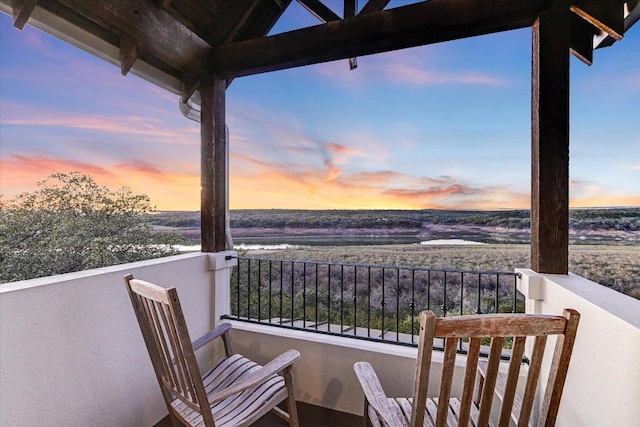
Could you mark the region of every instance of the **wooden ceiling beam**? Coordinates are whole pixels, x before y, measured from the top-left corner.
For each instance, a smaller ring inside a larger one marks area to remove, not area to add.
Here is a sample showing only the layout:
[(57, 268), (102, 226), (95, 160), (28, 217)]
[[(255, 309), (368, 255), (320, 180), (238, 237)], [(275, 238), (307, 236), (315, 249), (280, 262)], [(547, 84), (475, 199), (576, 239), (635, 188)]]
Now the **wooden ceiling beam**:
[(624, 0), (575, 0), (574, 4), (570, 7), (572, 11), (597, 28), (605, 32), (616, 40), (620, 40), (625, 32), (624, 23)]
[(231, 31), (225, 38), (225, 43), (229, 43), (233, 40), (240, 30), (245, 24), (255, 9), (258, 3), (258, 0), (253, 0), (243, 15)]
[(369, 0), (360, 12), (359, 15), (362, 15), (383, 10), (387, 5), (390, 1), (391, 0)]
[(570, 50), (573, 55), (589, 66), (593, 64), (594, 36), (597, 30), (591, 25), (573, 13), (571, 19), (571, 39)]
[(19, 30), (23, 30), (36, 5), (37, 1), (35, 0), (12, 0), (12, 4), (13, 26)]
[(262, 38), (232, 43), (214, 48), (212, 52), (212, 73), (229, 78), (266, 72), (394, 50), (531, 26), (539, 13), (548, 7), (546, 0), (532, 0), (525, 2), (505, 2), (501, 0), (431, 0), (396, 8), (357, 16), (351, 19), (329, 22), (325, 24)]
[(326, 22), (337, 21), (341, 19), (339, 16), (319, 0), (297, 0), (301, 5), (322, 22)]
[(132, 67), (138, 57), (138, 48), (139, 44), (138, 41), (127, 35), (121, 36), (120, 45), (120, 51), (121, 73), (125, 77), (129, 71)]
[(358, 5), (358, 1), (356, 0), (344, 0), (344, 10), (343, 19), (347, 19), (356, 16), (357, 12)]
[[(207, 61), (210, 49), (210, 45), (179, 23), (170, 15), (156, 6), (150, 0), (120, 0), (116, 1), (104, 0), (58, 0), (57, 2), (95, 22), (111, 32), (121, 35), (125, 34), (138, 41), (147, 53), (170, 66), (183, 71), (188, 71), (204, 76), (210, 68)], [(39, 0), (43, 3), (56, 3), (50, 0)]]

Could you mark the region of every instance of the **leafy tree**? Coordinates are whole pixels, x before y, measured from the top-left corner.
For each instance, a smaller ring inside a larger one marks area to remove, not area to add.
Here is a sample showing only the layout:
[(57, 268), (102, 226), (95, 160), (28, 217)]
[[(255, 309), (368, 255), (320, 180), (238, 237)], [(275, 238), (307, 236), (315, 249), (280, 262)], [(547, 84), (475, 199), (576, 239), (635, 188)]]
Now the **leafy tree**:
[(145, 214), (154, 212), (147, 195), (134, 195), (126, 186), (114, 191), (99, 185), (89, 176), (78, 172), (52, 174), (46, 181), (38, 183), (39, 189), (30, 193), (24, 193), (7, 202), (0, 201), (0, 283), (58, 274), (165, 256), (177, 253), (175, 245), (183, 242), (183, 238), (176, 234), (153, 232), (152, 227), (144, 218)]

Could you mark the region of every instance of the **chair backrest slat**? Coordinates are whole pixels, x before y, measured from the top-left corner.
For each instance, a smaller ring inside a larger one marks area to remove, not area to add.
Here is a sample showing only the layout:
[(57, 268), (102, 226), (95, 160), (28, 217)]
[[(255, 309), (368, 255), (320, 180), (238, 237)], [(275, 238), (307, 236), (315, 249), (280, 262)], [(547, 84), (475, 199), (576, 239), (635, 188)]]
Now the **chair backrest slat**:
[(500, 427), (509, 427), (519, 376), (521, 363), (525, 347), (526, 337), (515, 337), (513, 343), (507, 376), (507, 378), (501, 410), (498, 425)]
[[(527, 426), (530, 420), (548, 335), (557, 335), (556, 346), (541, 412), (539, 426), (552, 426), (555, 422), (580, 315), (574, 310), (565, 310), (562, 316), (506, 314), (462, 316), (437, 318), (430, 310), (421, 313), (421, 327), (412, 408), (411, 427), (423, 426), (426, 407), (437, 427), (451, 425), (454, 414), (458, 417), (457, 422), (465, 426), (471, 425), (486, 426), (490, 421), (494, 396), (496, 392), (502, 399), (497, 426), (509, 426), (512, 418), (519, 413), (518, 426)], [(433, 342), (436, 337), (445, 339), (445, 347), (440, 388), (438, 399), (427, 399), (430, 363), (432, 358)], [(463, 338), (469, 341), (461, 401), (451, 400), (458, 340)], [(534, 341), (522, 402), (515, 397), (518, 386), (527, 337), (533, 337)], [(506, 374), (499, 372), (505, 342), (512, 342), (511, 357)], [(484, 338), (491, 338), (488, 361), (481, 362), (482, 370), (478, 368), (481, 345)], [(480, 378), (475, 396), (476, 378)]]
[(480, 353), (481, 342), (481, 338), (474, 337), (470, 339), (467, 354), (467, 361), (465, 371), (465, 377), (463, 387), (463, 392), (461, 400), (461, 407), (459, 417), (459, 424), (465, 426), (469, 425), (469, 421), (471, 413), (471, 407), (477, 372), (477, 366)]
[[(458, 338), (447, 338), (445, 341), (444, 358), (439, 396), (439, 402), (449, 402), (453, 380), (453, 376), (455, 368), (455, 358), (458, 342)], [(448, 408), (448, 404), (439, 404), (437, 414), (436, 425), (447, 425)]]
[(569, 310), (565, 310), (564, 315), (568, 318), (564, 334), (557, 337), (556, 345), (553, 358), (542, 408), (538, 425), (541, 426), (551, 426), (555, 424), (560, 401), (575, 340), (579, 319), (579, 315), (573, 315)]
[(479, 412), (478, 425), (488, 425), (495, 388), (504, 341), (504, 337), (500, 336), (494, 336), (491, 340), (490, 350), (485, 381), (480, 403)]
[(203, 416), (204, 425), (214, 427), (214, 422), (208, 402), (193, 348), (175, 287), (166, 289), (128, 276), (125, 279), (129, 292), (157, 378), (168, 406), (177, 399)]
[(192, 403), (197, 404), (197, 399), (195, 399), (191, 392), (187, 378), (188, 374), (188, 370), (186, 366), (185, 357), (182, 351), (180, 340), (178, 336), (176, 326), (171, 312), (168, 306), (162, 306), (160, 309), (161, 316), (170, 344), (170, 352), (166, 355), (172, 358), (174, 362), (170, 365), (175, 366), (176, 378), (176, 385), (182, 396)]
[(170, 355), (170, 347), (167, 341), (166, 333), (163, 327), (163, 322), (160, 320), (162, 316), (159, 312), (161, 313), (161, 307), (160, 303), (152, 300), (145, 299), (141, 297), (151, 315), (150, 320), (156, 343), (158, 343), (156, 347), (162, 361), (163, 371), (163, 379), (169, 387), (174, 387), (180, 390), (176, 371)]
[(528, 425), (532, 409), (543, 357), (547, 340), (547, 336), (537, 336), (534, 342), (534, 346), (530, 360), (528, 373), (523, 400), (523, 404), (520, 416), (518, 422), (518, 426), (523, 427), (529, 426)]
[(429, 312), (423, 312), (421, 316), (418, 354), (416, 364), (416, 380), (414, 384), (411, 425), (414, 426), (423, 426), (425, 414), (428, 392), (428, 387), (433, 345), (436, 323), (436, 319), (435, 315), (430, 315)]

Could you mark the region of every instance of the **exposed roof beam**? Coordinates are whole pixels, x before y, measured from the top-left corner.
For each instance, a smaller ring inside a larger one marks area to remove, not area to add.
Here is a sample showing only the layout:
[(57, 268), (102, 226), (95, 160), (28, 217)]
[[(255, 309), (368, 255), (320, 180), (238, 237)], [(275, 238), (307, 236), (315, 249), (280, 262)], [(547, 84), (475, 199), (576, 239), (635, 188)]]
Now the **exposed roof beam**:
[(121, 72), (123, 76), (126, 76), (129, 71), (132, 67), (138, 57), (138, 41), (127, 35), (121, 36), (120, 45), (120, 52)]
[[(206, 61), (210, 48), (208, 44), (194, 33), (180, 24), (172, 17), (164, 11), (144, 0), (115, 1), (105, 0), (58, 0), (58, 2), (70, 9), (78, 12), (116, 34), (127, 35), (139, 41), (140, 47), (154, 57), (177, 69), (203, 75), (208, 68)], [(46, 3), (56, 3), (49, 0), (40, 0), (44, 7)]]
[(297, 0), (301, 5), (322, 22), (327, 22), (336, 21), (341, 19), (337, 14), (330, 9), (319, 0)]
[(531, 26), (539, 13), (547, 8), (547, 0), (532, 0), (524, 2), (505, 2), (501, 0), (431, 0), (396, 8), (357, 16), (351, 19), (329, 22), (325, 24), (263, 38), (232, 43), (214, 48), (212, 52), (213, 63), (211, 71), (215, 74), (229, 78), (289, 68), (434, 43)]
[(619, 40), (623, 37), (624, 31), (624, 0), (575, 0), (575, 4), (571, 6), (571, 10), (596, 27), (605, 32), (614, 39)]
[(258, 3), (258, 0), (253, 0), (243, 15), (231, 31), (226, 37), (225, 40), (226, 43), (231, 42), (253, 12)]
[(35, 0), (12, 0), (12, 4), (13, 26), (18, 29), (22, 30), (26, 24), (36, 5), (37, 1)]
[(390, 1), (391, 0), (369, 0), (360, 12), (359, 15), (363, 15), (369, 13), (383, 10)]
[(575, 14), (572, 14), (571, 19), (571, 33), (570, 50), (573, 55), (589, 66), (593, 64), (593, 44), (594, 36), (597, 30), (590, 24)]

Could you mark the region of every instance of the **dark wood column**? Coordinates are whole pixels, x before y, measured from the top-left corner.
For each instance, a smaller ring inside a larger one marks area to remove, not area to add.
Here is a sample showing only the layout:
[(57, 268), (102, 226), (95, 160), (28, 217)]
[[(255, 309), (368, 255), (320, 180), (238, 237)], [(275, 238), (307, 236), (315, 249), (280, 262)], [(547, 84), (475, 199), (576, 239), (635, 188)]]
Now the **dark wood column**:
[(202, 252), (218, 252), (226, 249), (226, 196), (226, 180), (227, 174), (225, 132), (225, 116), (226, 104), (225, 100), (226, 80), (215, 77), (202, 79), (199, 87), (201, 98), (201, 226)]
[(531, 268), (538, 273), (568, 274), (569, 200), (569, 90), (570, 12), (568, 6), (543, 12), (533, 25), (532, 74), (532, 164), (531, 249)]

